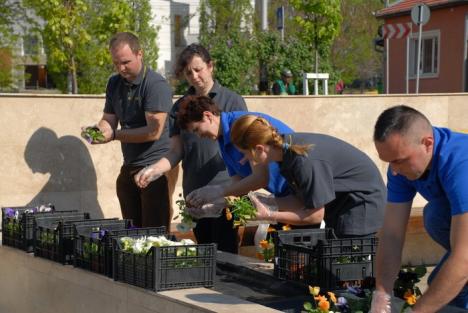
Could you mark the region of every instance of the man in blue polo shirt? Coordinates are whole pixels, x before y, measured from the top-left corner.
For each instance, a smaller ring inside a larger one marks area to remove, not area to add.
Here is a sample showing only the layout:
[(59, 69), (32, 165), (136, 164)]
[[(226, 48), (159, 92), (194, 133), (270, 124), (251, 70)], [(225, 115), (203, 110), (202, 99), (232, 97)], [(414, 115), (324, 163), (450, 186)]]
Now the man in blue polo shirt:
[(401, 105), (387, 109), (379, 117), (375, 125), (374, 140), (380, 159), (389, 163), (387, 188), (388, 192), (388, 200), (383, 228), (381, 233), (377, 259), (376, 290), (373, 297), (371, 313), (390, 312), (390, 304), (393, 285), (399, 269), (406, 228), (414, 196), (418, 191), (428, 202), (423, 211), (425, 228), (430, 236), (447, 251), (428, 279), (429, 287), (413, 307), (413, 312), (435, 312), (445, 305), (450, 304), (468, 310), (468, 188), (468, 135), (453, 132), (445, 128), (432, 127), (428, 119), (421, 113), (409, 107)]

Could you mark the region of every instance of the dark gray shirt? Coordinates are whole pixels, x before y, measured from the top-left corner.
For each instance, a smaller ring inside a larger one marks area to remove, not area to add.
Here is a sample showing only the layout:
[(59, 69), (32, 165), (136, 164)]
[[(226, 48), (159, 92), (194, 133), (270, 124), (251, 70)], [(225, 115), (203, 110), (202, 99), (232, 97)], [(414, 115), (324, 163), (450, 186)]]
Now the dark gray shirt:
[(280, 168), (281, 173), (289, 183), (290, 187), (303, 202), (306, 208), (318, 208), (325, 207), (325, 221), (328, 227), (334, 228), (338, 236), (345, 235), (364, 235), (376, 232), (382, 226), (386, 195), (386, 189), (380, 173), (372, 160), (363, 152), (351, 145), (337, 138), (322, 134), (296, 133), (291, 135), (287, 135), (285, 139), (293, 144), (313, 144), (305, 157), (288, 150), (284, 153)]
[[(184, 153), (182, 161), (183, 173), (183, 189), (184, 197), (192, 191), (209, 184), (222, 184), (230, 180), (217, 142), (206, 138), (200, 138), (197, 134), (180, 129), (176, 121), (176, 116), (182, 99), (186, 96), (195, 94), (195, 90), (192, 86), (188, 91), (186, 95), (177, 100), (171, 112), (170, 119), (171, 124), (170, 131), (170, 136), (180, 135), (183, 145)], [(236, 93), (222, 86), (216, 80), (214, 85), (209, 93), (209, 95), (219, 107), (221, 111), (246, 111), (247, 109), (244, 99)]]
[[(107, 86), (104, 112), (116, 115), (122, 129), (132, 129), (146, 126), (145, 112), (170, 112), (172, 105), (172, 90), (164, 78), (159, 74), (146, 67), (144, 67), (137, 78), (131, 83), (127, 82), (124, 78), (117, 74), (110, 78)], [(160, 139), (154, 141), (139, 143), (121, 143), (124, 160), (124, 165), (129, 165), (144, 166), (156, 162), (169, 151), (169, 133), (168, 122), (166, 122), (162, 133)]]

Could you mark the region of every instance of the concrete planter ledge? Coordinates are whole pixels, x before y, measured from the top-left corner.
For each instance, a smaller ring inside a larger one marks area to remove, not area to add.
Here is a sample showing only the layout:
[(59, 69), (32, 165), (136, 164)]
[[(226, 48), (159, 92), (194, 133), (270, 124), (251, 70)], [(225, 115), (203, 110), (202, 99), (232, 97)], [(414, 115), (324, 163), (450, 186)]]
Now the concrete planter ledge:
[(53, 313), (57, 312), (84, 313), (96, 312), (105, 313), (199, 313), (213, 312), (260, 313), (281, 312), (276, 310), (205, 288), (182, 289), (157, 293), (122, 283), (116, 282), (109, 278), (68, 265), (66, 266), (48, 260), (35, 257), (22, 251), (1, 245), (0, 250), (0, 312), (19, 313)]

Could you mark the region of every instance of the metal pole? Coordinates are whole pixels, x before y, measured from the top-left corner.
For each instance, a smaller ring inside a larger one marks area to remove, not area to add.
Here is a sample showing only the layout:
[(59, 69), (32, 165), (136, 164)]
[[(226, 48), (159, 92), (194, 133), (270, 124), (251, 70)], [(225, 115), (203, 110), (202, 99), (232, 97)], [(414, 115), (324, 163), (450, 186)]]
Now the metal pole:
[[(385, 47), (386, 51), (384, 55), (385, 59), (385, 93), (388, 94), (389, 92), (389, 72), (388, 74), (389, 68), (389, 40), (387, 37), (385, 40)], [(386, 9), (389, 5), (389, 0), (385, 0), (384, 6)]]
[(308, 85), (307, 75), (305, 72), (303, 75), (303, 95), (307, 95), (309, 94)]
[(410, 38), (411, 32), (412, 34), (412, 24), (411, 22), (411, 27), (410, 34), (408, 37), (407, 35), (406, 46), (407, 44), (406, 55), (406, 94), (409, 94), (409, 52)]
[(421, 43), (422, 31), (422, 25), (423, 15), (423, 11), (424, 10), (420, 9), (419, 22), (419, 27), (418, 44), (417, 59), (417, 63), (416, 72), (417, 70), (416, 77), (416, 88), (415, 93), (418, 94), (419, 92), (419, 83), (420, 63), (420, 58), (422, 42)]
[(267, 16), (267, 0), (262, 0), (262, 9), (261, 7), (262, 13), (262, 30), (265, 31), (268, 29)]
[[(260, 65), (259, 90), (260, 94), (264, 95), (268, 94), (269, 88), (268, 76), (267, 65), (265, 62), (260, 61)], [(261, 23), (262, 31), (266, 32), (268, 30), (267, 9), (267, 0), (262, 0), (261, 5), (261, 16), (262, 18)]]
[(285, 13), (284, 6), (281, 6), (282, 13), (281, 18), (282, 16), (282, 21), (281, 38), (282, 43), (284, 40), (284, 34), (285, 22), (284, 24), (285, 18)]
[(386, 94), (389, 94), (389, 42), (390, 42), (388, 38), (386, 38), (385, 47), (386, 45), (386, 55), (385, 53), (386, 63), (386, 82), (385, 86)]

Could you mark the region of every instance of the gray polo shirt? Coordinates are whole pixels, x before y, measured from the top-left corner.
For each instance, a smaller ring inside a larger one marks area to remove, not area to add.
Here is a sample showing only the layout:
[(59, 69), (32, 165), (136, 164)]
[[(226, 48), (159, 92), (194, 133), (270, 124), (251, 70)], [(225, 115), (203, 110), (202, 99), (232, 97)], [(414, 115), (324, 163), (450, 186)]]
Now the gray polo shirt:
[[(170, 131), (170, 136), (180, 135), (184, 149), (184, 153), (182, 161), (183, 173), (183, 189), (184, 197), (192, 191), (209, 184), (223, 184), (230, 180), (222, 157), (219, 148), (217, 141), (199, 137), (196, 134), (180, 129), (176, 121), (176, 116), (182, 99), (186, 96), (195, 94), (195, 90), (192, 86), (188, 91), (186, 95), (177, 100), (171, 112), (170, 119), (171, 124)], [(219, 107), (221, 111), (246, 111), (247, 109), (244, 99), (239, 95), (229, 89), (222, 86), (216, 81), (214, 85), (209, 93), (209, 95)]]
[[(145, 112), (170, 112), (172, 105), (172, 90), (164, 78), (159, 74), (144, 66), (136, 80), (130, 83), (118, 74), (111, 77), (107, 86), (104, 112), (116, 115), (120, 123), (121, 129), (132, 129), (146, 126)], [(126, 165), (144, 166), (156, 162), (169, 151), (169, 131), (168, 122), (166, 122), (163, 131), (159, 140), (140, 143), (121, 143), (125, 166)]]
[(280, 171), (287, 181), (295, 194), (302, 199), (306, 208), (316, 208), (325, 207), (325, 221), (328, 227), (334, 228), (337, 235), (364, 235), (376, 232), (382, 225), (384, 213), (386, 194), (386, 188), (380, 173), (372, 160), (363, 152), (351, 145), (337, 138), (322, 134), (300, 133), (285, 136), (285, 140), (294, 144), (312, 144), (307, 156), (298, 155), (289, 149), (283, 154), (283, 160), (280, 165)]

